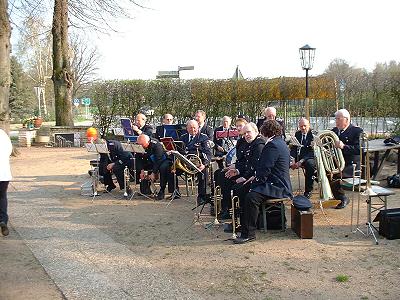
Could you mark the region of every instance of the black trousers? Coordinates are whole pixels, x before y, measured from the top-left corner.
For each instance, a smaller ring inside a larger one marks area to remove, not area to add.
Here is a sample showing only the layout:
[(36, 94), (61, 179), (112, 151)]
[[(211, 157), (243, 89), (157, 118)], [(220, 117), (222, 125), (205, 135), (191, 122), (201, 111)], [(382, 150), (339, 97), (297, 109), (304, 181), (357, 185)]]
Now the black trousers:
[(243, 213), (241, 223), (241, 238), (250, 238), (255, 237), (256, 233), (257, 225), (257, 221), (259, 213), (259, 209), (261, 204), (264, 200), (270, 199), (272, 198), (259, 193), (251, 191), (245, 196), (245, 200), (243, 204)]
[(206, 166), (206, 168), (201, 171), (203, 172), (199, 172), (196, 174), (198, 181), (198, 196), (201, 197), (205, 197), (207, 193), (207, 185), (208, 173), (208, 169)]
[(6, 225), (8, 222), (8, 217), (7, 210), (8, 204), (7, 195), (7, 191), (9, 183), (9, 181), (0, 181), (0, 222), (4, 222)]
[(315, 163), (314, 159), (308, 159), (303, 163), (303, 167), (305, 172), (305, 192), (312, 192), (313, 188), (314, 179), (313, 177), (315, 173), (316, 170)]
[(222, 198), (221, 207), (222, 211), (227, 211), (232, 208), (231, 201), (231, 192), (233, 187), (236, 183), (235, 180), (241, 176), (235, 176), (230, 178), (226, 178), (225, 176), (225, 172), (221, 172), (220, 177), (221, 188)]
[(160, 176), (160, 190), (164, 192), (168, 182), (168, 192), (171, 193), (176, 189), (174, 188), (178, 189), (178, 180), (175, 181), (176, 186), (174, 186), (174, 176), (171, 172), (172, 161), (168, 159), (165, 159), (161, 164), (159, 168)]

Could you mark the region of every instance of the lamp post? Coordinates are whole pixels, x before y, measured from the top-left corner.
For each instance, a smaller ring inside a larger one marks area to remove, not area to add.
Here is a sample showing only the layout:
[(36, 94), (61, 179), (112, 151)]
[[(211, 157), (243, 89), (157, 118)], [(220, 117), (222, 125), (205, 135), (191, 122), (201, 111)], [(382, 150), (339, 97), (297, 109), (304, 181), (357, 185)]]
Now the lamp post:
[(305, 111), (306, 117), (309, 121), (310, 117), (309, 96), (308, 72), (308, 71), (312, 69), (315, 55), (315, 52), (316, 48), (312, 48), (307, 43), (306, 45), (300, 48), (299, 47), (299, 51), (301, 63), (303, 70), (306, 70), (306, 86)]

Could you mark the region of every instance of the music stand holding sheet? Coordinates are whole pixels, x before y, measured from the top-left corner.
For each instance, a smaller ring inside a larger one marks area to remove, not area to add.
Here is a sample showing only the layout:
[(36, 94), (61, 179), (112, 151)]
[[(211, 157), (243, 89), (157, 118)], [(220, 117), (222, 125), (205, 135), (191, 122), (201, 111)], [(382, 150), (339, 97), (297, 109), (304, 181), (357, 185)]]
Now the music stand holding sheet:
[[(298, 160), (299, 158), (300, 153), (301, 149), (303, 146), (297, 139), (295, 136), (295, 134), (291, 134), (290, 140), (290, 144), (293, 146), (294, 146), (298, 147), (296, 156), (297, 155), (296, 159)], [(300, 172), (300, 168), (297, 169), (298, 185), (297, 194), (301, 194), (303, 191), (301, 187)]]
[(239, 135), (239, 131), (235, 129), (230, 129), (228, 130), (216, 131), (216, 139), (220, 139), (234, 137), (238, 137)]
[[(139, 188), (139, 192), (137, 189), (136, 178), (136, 153), (142, 154), (146, 153), (145, 149), (141, 145), (133, 143), (121, 143), (123, 150), (129, 152), (133, 153), (134, 158), (133, 159), (133, 173), (132, 175), (128, 167), (126, 166), (124, 170), (124, 197), (127, 199), (131, 200), (134, 195), (138, 194), (148, 199), (153, 200), (155, 200), (148, 196), (141, 193)], [(128, 194), (127, 189), (130, 183), (130, 176), (133, 175), (134, 177), (134, 187), (130, 196), (130, 198)]]
[(92, 176), (92, 190), (93, 192), (91, 196), (92, 196), (92, 202), (96, 196), (99, 196), (97, 190), (98, 185), (99, 181), (99, 170), (100, 154), (105, 154), (109, 155), (109, 153), (108, 148), (106, 143), (97, 144), (93, 143), (86, 143), (85, 146), (88, 152), (95, 153), (97, 153), (97, 167), (94, 168)]

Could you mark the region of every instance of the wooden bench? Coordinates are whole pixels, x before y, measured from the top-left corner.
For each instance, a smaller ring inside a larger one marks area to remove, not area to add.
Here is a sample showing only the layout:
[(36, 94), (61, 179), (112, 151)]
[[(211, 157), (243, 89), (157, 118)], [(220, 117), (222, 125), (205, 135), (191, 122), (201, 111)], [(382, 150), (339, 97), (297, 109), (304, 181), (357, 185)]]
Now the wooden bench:
[[(285, 221), (284, 223), (285, 217), (285, 202), (291, 201), (291, 199), (289, 198), (280, 198), (276, 199), (268, 199), (263, 201), (261, 205), (262, 213), (263, 216), (264, 232), (267, 232), (267, 220), (266, 215), (267, 211), (274, 207), (279, 207), (281, 212), (281, 217), (282, 231), (285, 231)], [(268, 206), (268, 207), (265, 206), (269, 205)]]

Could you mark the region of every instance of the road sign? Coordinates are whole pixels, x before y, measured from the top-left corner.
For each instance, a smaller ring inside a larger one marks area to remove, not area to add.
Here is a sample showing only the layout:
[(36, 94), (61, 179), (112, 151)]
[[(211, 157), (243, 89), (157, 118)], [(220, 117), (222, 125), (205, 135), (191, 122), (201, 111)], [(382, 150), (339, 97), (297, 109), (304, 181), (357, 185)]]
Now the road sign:
[(82, 98), (82, 104), (87, 106), (91, 104), (91, 99), (89, 98)]
[(159, 71), (157, 76), (155, 77), (160, 78), (179, 78), (179, 72), (177, 71)]
[(77, 107), (78, 107), (80, 103), (80, 99), (76, 99), (78, 98), (74, 99), (73, 100), (73, 104)]
[(186, 70), (194, 70), (194, 66), (179, 66), (178, 69), (179, 71)]

